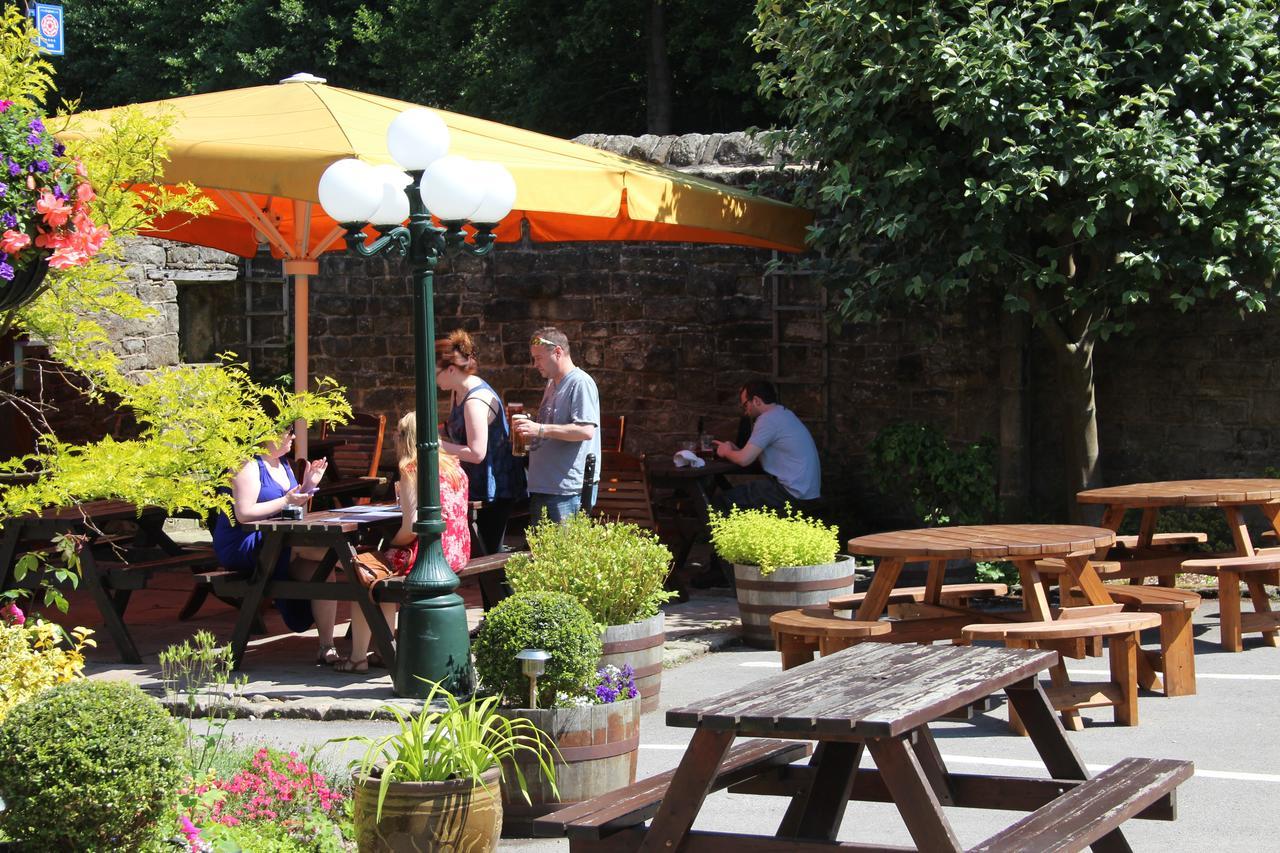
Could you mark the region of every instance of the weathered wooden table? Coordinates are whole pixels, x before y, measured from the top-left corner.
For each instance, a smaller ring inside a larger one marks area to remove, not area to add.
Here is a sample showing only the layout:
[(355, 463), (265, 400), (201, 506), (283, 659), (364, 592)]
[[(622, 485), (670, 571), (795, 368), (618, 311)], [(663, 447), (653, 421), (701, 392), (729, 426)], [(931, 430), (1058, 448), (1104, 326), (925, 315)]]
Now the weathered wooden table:
[[(1055, 661), (1053, 652), (976, 647), (926, 647), (865, 643), (752, 684), (749, 688), (667, 711), (667, 725), (696, 729), (680, 763), (665, 786), (644, 783), (567, 808), (538, 822), (541, 833), (568, 835), (572, 851), (731, 851), (739, 853), (909, 849), (878, 844), (834, 842), (850, 799), (894, 802), (918, 850), (957, 851), (962, 849), (942, 809), (946, 806), (1031, 812), (973, 850), (1129, 850), (1119, 826), (1130, 817), (1173, 820), (1175, 787), (1193, 774), (1191, 762), (1166, 759), (1126, 759), (1091, 780), (1039, 686), (1036, 675)], [(1047, 779), (958, 774), (948, 771), (928, 725), (1003, 689), (1016, 708), (1051, 777)], [(775, 838), (691, 830), (709, 791), (719, 788), (726, 772), (735, 778), (729, 792), (784, 796), (792, 799)], [(809, 765), (765, 766), (745, 781), (729, 753), (739, 736), (818, 741)], [(858, 767), (865, 749), (873, 757), (875, 769)]]
[(928, 562), (928, 579), (920, 618), (895, 620), (893, 631), (881, 640), (908, 642), (957, 638), (965, 625), (992, 618), (987, 612), (943, 604), (941, 598), (946, 561), (956, 559), (1013, 561), (1022, 576), (1024, 605), (1035, 620), (1051, 620), (1044, 579), (1034, 565), (1037, 560), (1053, 557), (1063, 559), (1072, 581), (1083, 591), (1090, 604), (1111, 604), (1111, 599), (1090, 563), (1094, 553), (1114, 543), (1114, 531), (1095, 527), (1072, 525), (1015, 524), (929, 528), (872, 534), (848, 541), (848, 553), (881, 558), (867, 593), (854, 618), (860, 621), (874, 621), (883, 615), (904, 563)]

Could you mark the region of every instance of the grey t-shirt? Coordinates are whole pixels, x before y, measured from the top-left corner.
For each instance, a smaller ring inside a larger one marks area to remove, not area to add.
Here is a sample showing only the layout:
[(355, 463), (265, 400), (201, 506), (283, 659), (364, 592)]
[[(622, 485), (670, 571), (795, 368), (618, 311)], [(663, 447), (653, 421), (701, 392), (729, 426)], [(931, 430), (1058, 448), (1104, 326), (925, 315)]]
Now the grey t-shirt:
[(566, 441), (546, 438), (534, 440), (530, 445), (527, 481), (529, 493), (561, 495), (577, 494), (582, 490), (586, 457), (589, 452), (595, 454), (598, 471), (601, 458), (599, 393), (594, 380), (583, 370), (575, 368), (558, 383), (549, 380), (539, 407), (537, 422), (544, 424), (591, 424), (597, 427), (594, 438), (588, 441)]
[(810, 500), (821, 496), (821, 479), (820, 464), (815, 444), (809, 431), (792, 411), (779, 405), (757, 417), (748, 443), (761, 448), (760, 462), (763, 469), (778, 480), (779, 484), (797, 500)]

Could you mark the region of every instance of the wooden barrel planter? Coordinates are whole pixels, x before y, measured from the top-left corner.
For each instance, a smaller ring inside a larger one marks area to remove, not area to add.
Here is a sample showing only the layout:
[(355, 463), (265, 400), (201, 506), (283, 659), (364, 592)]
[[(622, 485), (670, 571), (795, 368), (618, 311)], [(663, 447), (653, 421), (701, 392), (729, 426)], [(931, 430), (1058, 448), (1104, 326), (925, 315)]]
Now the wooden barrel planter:
[(773, 649), (774, 645), (769, 626), (769, 618), (777, 612), (811, 606), (822, 606), (834, 596), (853, 592), (855, 563), (851, 555), (839, 555), (834, 562), (820, 565), (781, 567), (766, 576), (762, 576), (758, 566), (734, 564), (735, 582), (745, 644), (758, 648)]
[(556, 766), (558, 797), (552, 792), (535, 759), (524, 756), (516, 761), (526, 781), (530, 803), (520, 793), (513, 767), (506, 767), (502, 788), (504, 837), (531, 837), (533, 819), (572, 803), (582, 801), (635, 783), (640, 732), (641, 700), (637, 697), (615, 703), (577, 708), (537, 709), (513, 709), (503, 713), (513, 717), (524, 717), (555, 740), (561, 752)]
[(428, 850), (456, 851), (468, 853), (489, 853), (497, 848), (503, 812), (498, 783), (498, 767), (483, 774), (479, 780), (462, 779), (437, 782), (393, 782), (389, 785), (380, 816), (378, 812), (379, 779), (353, 775), (354, 820), (358, 850), (380, 853), (411, 853)]
[(623, 625), (609, 626), (602, 633), (603, 646), (600, 666), (613, 665), (620, 669), (628, 664), (634, 669), (636, 685), (642, 698), (641, 713), (648, 713), (658, 708), (663, 662), (663, 647), (665, 640), (665, 615), (661, 612), (651, 618)]

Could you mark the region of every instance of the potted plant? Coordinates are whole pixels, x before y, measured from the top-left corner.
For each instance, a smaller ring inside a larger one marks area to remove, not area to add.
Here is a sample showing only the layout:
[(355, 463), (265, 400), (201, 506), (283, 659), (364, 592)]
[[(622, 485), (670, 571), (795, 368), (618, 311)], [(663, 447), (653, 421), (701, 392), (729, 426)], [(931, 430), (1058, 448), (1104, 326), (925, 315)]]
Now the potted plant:
[[(557, 744), (555, 781), (558, 793), (543, 781), (541, 768), (517, 756), (512, 763), (522, 769), (527, 783), (527, 801), (522, 800), (504, 783), (504, 836), (531, 835), (533, 819), (569, 803), (585, 800), (635, 782), (641, 710), (633, 676), (624, 668), (599, 668), (601, 642), (599, 629), (583, 605), (566, 593), (515, 593), (489, 611), (474, 640), (475, 665), (482, 691), (503, 697), (504, 712), (527, 719)], [(547, 652), (544, 671), (536, 677), (536, 708), (526, 708), (531, 685), (516, 655), (529, 648)]]
[(839, 545), (836, 528), (795, 511), (788, 505), (782, 514), (770, 509), (732, 509), (728, 514), (710, 513), (711, 540), (720, 557), (734, 564), (736, 589), (745, 643), (762, 648), (774, 648), (769, 626), (769, 616), (780, 611), (825, 604), (830, 597), (852, 591), (855, 565), (852, 556), (838, 555)]
[(529, 720), (497, 712), (498, 697), (478, 697), (462, 702), (433, 682), (421, 712), (412, 716), (396, 706), (385, 706), (395, 717), (398, 730), (379, 738), (363, 735), (335, 739), (329, 743), (356, 741), (366, 746), (365, 755), (353, 765), (354, 818), (358, 848), (362, 851), (495, 851), (502, 827), (502, 790), (526, 792), (526, 783), (519, 757), (539, 769), (541, 784), (555, 792), (553, 748)]
[(504, 570), (514, 592), (563, 592), (580, 601), (603, 631), (601, 666), (631, 667), (642, 695), (642, 712), (658, 708), (666, 621), (659, 607), (677, 594), (663, 588), (671, 566), (672, 554), (654, 533), (630, 523), (595, 520), (580, 512), (558, 524), (545, 520), (527, 534), (529, 552), (511, 557)]

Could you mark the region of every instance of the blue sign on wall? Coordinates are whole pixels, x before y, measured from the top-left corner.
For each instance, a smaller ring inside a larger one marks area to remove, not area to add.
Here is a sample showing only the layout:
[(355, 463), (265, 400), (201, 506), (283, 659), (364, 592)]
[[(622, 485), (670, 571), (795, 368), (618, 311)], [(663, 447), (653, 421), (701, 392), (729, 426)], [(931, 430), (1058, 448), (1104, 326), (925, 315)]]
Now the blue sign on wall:
[(36, 3), (33, 14), (38, 37), (39, 48), (44, 52), (53, 55), (64, 55), (65, 49), (63, 18), (63, 9), (60, 5)]

